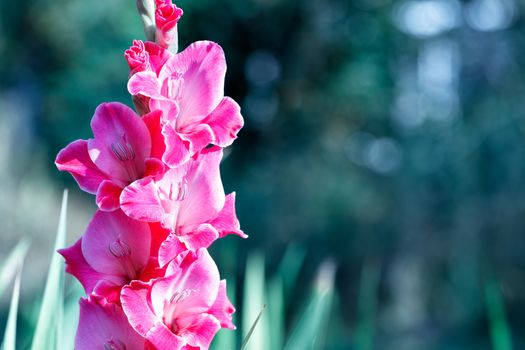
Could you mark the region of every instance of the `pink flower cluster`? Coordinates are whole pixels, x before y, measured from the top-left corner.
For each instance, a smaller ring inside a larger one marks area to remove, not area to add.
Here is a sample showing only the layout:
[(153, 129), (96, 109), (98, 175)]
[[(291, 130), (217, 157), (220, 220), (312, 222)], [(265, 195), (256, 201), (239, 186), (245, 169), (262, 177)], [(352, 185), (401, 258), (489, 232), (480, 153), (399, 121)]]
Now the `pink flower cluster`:
[(226, 296), (226, 282), (220, 279), (219, 270), (206, 249), (217, 239), (229, 234), (247, 237), (240, 229), (235, 212), (235, 193), (225, 194), (221, 180), (219, 168), (223, 153), (222, 148), (231, 145), (243, 124), (239, 106), (233, 99), (224, 96), (225, 58), (221, 47), (215, 43), (206, 41), (195, 42), (179, 54), (170, 52), (177, 40), (177, 23), (183, 12), (169, 0), (157, 0), (155, 16), (156, 28), (156, 42), (137, 41), (124, 53), (130, 69), (128, 88), (138, 113), (121, 103), (111, 102), (98, 105), (91, 122), (93, 139), (74, 141), (58, 153), (56, 160), (57, 169), (70, 172), (82, 190), (95, 195), (98, 208), (82, 237), (73, 246), (59, 251), (66, 260), (68, 272), (77, 278), (84, 287), (87, 297), (80, 300), (80, 318), (75, 343), (75, 349), (160, 349), (207, 349), (217, 331), (222, 328), (234, 329), (232, 315), (235, 309)]

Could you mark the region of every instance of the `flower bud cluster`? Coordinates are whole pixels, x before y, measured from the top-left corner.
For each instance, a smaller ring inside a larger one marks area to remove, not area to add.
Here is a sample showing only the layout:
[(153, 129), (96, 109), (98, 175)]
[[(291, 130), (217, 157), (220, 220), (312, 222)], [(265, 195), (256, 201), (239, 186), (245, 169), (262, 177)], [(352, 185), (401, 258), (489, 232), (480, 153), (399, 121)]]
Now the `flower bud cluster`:
[(210, 41), (197, 41), (178, 54), (173, 52), (177, 42), (177, 23), (183, 12), (168, 0), (157, 0), (155, 6), (156, 42), (136, 40), (124, 54), (130, 69), (128, 87), (136, 111), (118, 102), (103, 103), (97, 107), (91, 121), (93, 137), (87, 140), (76, 140), (60, 151), (55, 162), (59, 170), (70, 172), (82, 190), (95, 195), (98, 208), (82, 237), (73, 246), (58, 251), (66, 260), (66, 270), (81, 282), (87, 297), (80, 300), (80, 317), (75, 343), (76, 350), (91, 349), (207, 349), (217, 331), (222, 328), (235, 329), (231, 317), (235, 309), (226, 296), (226, 285), (207, 249), (217, 239), (232, 234), (245, 238), (235, 214), (235, 193), (225, 194), (219, 168), (224, 148), (232, 144), (243, 124), (239, 106), (233, 99), (224, 96), (225, 56), (220, 46)]

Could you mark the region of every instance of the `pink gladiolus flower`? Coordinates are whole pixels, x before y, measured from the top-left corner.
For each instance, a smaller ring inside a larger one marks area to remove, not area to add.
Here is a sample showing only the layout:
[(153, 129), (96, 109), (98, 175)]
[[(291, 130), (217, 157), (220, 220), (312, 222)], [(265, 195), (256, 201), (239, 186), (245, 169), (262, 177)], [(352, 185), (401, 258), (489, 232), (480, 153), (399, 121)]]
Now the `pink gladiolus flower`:
[(89, 299), (80, 299), (80, 315), (78, 328), (75, 340), (75, 350), (82, 350), (104, 349), (123, 350), (136, 350), (153, 349), (153, 347), (147, 346), (144, 338), (135, 331), (130, 325), (126, 316), (121, 308), (115, 304), (109, 303), (102, 298), (90, 295)]
[[(121, 287), (132, 280), (144, 278), (148, 281), (151, 276), (151, 271), (158, 267), (156, 256), (160, 243), (155, 243), (156, 247), (152, 247), (152, 241), (164, 240), (167, 234), (162, 231), (155, 230), (153, 234), (160, 237), (152, 237), (152, 230), (147, 223), (134, 220), (128, 217), (120, 210), (110, 212), (97, 211), (82, 237), (71, 247), (59, 250), (60, 254), (64, 256), (67, 264), (66, 271), (76, 277), (82, 284), (87, 294), (93, 293), (104, 297), (113, 302), (119, 302), (119, 294)], [(147, 267), (153, 249), (155, 259), (150, 263), (151, 267)]]
[(55, 163), (59, 170), (69, 172), (75, 178), (81, 189), (89, 193), (96, 194), (96, 202), (101, 210), (110, 211), (119, 208), (119, 196), (123, 189), (132, 182), (145, 176), (164, 172), (164, 166), (160, 159), (152, 157), (152, 137), (146, 123), (148, 119), (157, 117), (160, 112), (153, 112), (142, 119), (128, 107), (119, 103), (114, 102), (100, 104), (96, 110), (91, 122), (94, 138), (87, 140), (78, 140), (73, 142), (58, 153)]
[(157, 7), (155, 13), (156, 35), (155, 41), (163, 48), (169, 48), (174, 52), (176, 52), (178, 47), (178, 41), (177, 24), (183, 13), (182, 9), (179, 8), (170, 1), (157, 1)]
[(173, 258), (171, 244), (179, 245), (178, 240), (186, 245), (187, 249), (196, 250), (201, 247), (207, 247), (216, 239), (227, 234), (232, 233), (247, 237), (240, 231), (234, 208), (234, 195), (230, 195), (227, 202), (219, 172), (219, 166), (222, 156), (222, 150), (217, 146), (204, 150), (179, 167), (169, 170), (162, 175), (148, 177), (135, 182), (129, 186), (121, 193), (121, 209), (129, 216), (138, 220), (150, 222), (160, 222), (163, 227), (171, 231), (173, 237), (163, 244), (159, 257), (162, 266)]
[(215, 264), (206, 249), (201, 249), (196, 252), (183, 253), (177, 260), (170, 263), (165, 277), (153, 280), (147, 283), (135, 281), (123, 288), (121, 296), (122, 307), (132, 327), (142, 336), (159, 350), (198, 349), (207, 349), (217, 331), (221, 328), (235, 328), (231, 321), (234, 310), (225, 293), (225, 282), (219, 281), (219, 273)]
[(128, 83), (128, 90), (133, 95), (145, 96), (150, 98), (149, 105), (150, 110), (163, 110), (163, 122), (162, 131), (167, 147), (162, 159), (164, 163), (171, 167), (177, 167), (211, 143), (221, 147), (229, 146), (233, 142), (243, 125), (243, 120), (238, 104), (232, 99), (224, 96), (224, 81), (226, 66), (224, 54), (220, 46), (212, 42), (206, 41), (200, 41), (192, 44), (182, 52), (173, 56), (166, 61), (158, 73), (147, 71), (138, 72), (131, 77)]

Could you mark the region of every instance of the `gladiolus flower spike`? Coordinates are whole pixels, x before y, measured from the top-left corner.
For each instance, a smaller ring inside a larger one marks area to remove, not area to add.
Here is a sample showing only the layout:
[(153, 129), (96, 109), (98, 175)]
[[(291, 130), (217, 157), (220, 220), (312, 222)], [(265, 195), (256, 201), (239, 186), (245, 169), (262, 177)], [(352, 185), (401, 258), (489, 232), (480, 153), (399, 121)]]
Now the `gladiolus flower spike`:
[(226, 65), (223, 49), (214, 42), (199, 41), (177, 54), (177, 25), (184, 12), (169, 0), (138, 0), (137, 5), (147, 30), (149, 41), (134, 40), (132, 46), (123, 53), (129, 66), (128, 88), (136, 111), (119, 102), (103, 103), (97, 107), (91, 121), (93, 138), (74, 141), (59, 152), (55, 162), (59, 170), (69, 172), (82, 190), (94, 195), (98, 208), (85, 232), (72, 247), (59, 250), (66, 262), (66, 271), (79, 280), (87, 295), (80, 300), (80, 316), (75, 342), (75, 349), (147, 349), (168, 350), (207, 349), (216, 333), (222, 328), (235, 329), (231, 319), (235, 309), (226, 295), (226, 281), (220, 279), (219, 269), (206, 249), (216, 240), (232, 233), (246, 239), (235, 213), (235, 193), (225, 194), (220, 175), (220, 164), (224, 148), (232, 144), (243, 125), (239, 104), (223, 94)]

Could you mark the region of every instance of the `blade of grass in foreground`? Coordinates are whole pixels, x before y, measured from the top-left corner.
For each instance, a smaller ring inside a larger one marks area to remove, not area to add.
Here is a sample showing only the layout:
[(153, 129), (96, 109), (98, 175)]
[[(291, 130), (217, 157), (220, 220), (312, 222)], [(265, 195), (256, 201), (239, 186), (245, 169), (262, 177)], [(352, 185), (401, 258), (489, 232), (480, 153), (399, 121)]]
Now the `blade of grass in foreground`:
[(323, 349), (325, 344), (323, 344), (329, 322), (329, 314), (331, 307), (333, 295), (335, 265), (333, 261), (327, 260), (321, 266), (318, 272), (315, 286), (311, 297), (307, 307), (301, 316), (290, 337), (284, 348), (286, 350), (294, 350)]
[(23, 260), (26, 254), (30, 244), (30, 240), (23, 238), (17, 245), (4, 262), (1, 268), (0, 273), (0, 298), (2, 297), (3, 293), (7, 287), (11, 285), (11, 281), (15, 275), (20, 264)]
[(250, 328), (247, 333), (241, 345), (240, 350), (244, 350), (246, 347), (258, 323), (266, 307), (266, 305), (263, 305), (258, 315)]
[(64, 247), (66, 235), (66, 225), (67, 191), (64, 191), (59, 222), (53, 255), (52, 256), (38, 320), (36, 327), (31, 349), (33, 350), (54, 349), (58, 349), (58, 341), (60, 336), (63, 308), (63, 283), (64, 275), (61, 257), (56, 252), (57, 249)]
[(283, 283), (279, 273), (269, 280), (267, 293), (268, 297), (268, 313), (269, 345), (269, 349), (276, 350), (282, 349), (284, 342), (284, 338), (285, 322), (284, 317), (285, 313), (285, 309), (283, 297)]
[(497, 281), (491, 280), (485, 283), (485, 300), (488, 314), (490, 331), (493, 349), (496, 350), (511, 350), (513, 349), (510, 331), (506, 318), (504, 300)]
[(258, 321), (258, 324), (256, 328), (251, 327), (253, 320), (257, 318), (260, 313), (261, 306), (266, 303), (265, 282), (265, 261), (263, 255), (259, 253), (255, 253), (248, 257), (245, 274), (245, 280), (243, 294), (243, 304), (242, 327), (243, 335), (246, 339), (250, 330), (250, 340), (245, 349), (252, 350), (269, 350), (268, 342), (268, 336), (267, 317), (264, 313)]
[(20, 261), (14, 285), (7, 323), (1, 348), (3, 350), (16, 350), (16, 326), (18, 310), (20, 289), (20, 281), (21, 275), (22, 261)]
[(63, 328), (62, 328), (61, 344), (62, 349), (74, 349), (74, 341), (79, 318), (79, 299), (85, 295), (84, 290), (80, 283), (75, 279), (70, 276), (66, 276), (66, 285), (68, 285), (67, 292), (64, 301)]

